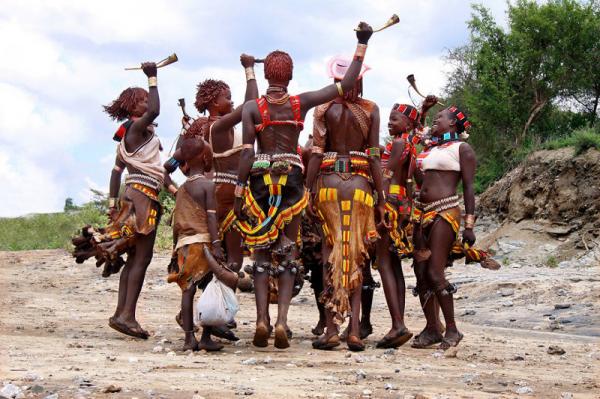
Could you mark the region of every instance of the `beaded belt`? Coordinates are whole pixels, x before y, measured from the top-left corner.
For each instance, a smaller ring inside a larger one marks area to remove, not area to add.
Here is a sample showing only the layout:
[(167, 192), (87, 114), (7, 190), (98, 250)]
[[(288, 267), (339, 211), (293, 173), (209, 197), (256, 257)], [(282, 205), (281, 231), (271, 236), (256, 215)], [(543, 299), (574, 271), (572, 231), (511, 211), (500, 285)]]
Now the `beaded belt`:
[(425, 212), (434, 211), (439, 212), (459, 206), (460, 204), (458, 195), (452, 195), (454, 196), (447, 197), (433, 202), (427, 203), (423, 203), (419, 201), (414, 201), (416, 207), (420, 209)]
[(321, 163), (321, 170), (326, 171), (342, 173), (351, 173), (368, 172), (370, 167), (368, 161), (368, 157), (365, 153), (357, 151), (350, 151), (348, 156), (341, 156), (336, 152), (330, 152), (324, 153), (322, 162)]
[(236, 184), (238, 177), (236, 174), (224, 172), (215, 172), (213, 179), (212, 179), (214, 183), (223, 183)]
[(289, 172), (292, 166), (296, 166), (304, 170), (304, 166), (300, 155), (292, 153), (282, 153), (278, 154), (257, 154), (255, 157), (251, 172), (260, 172), (269, 170), (283, 172)]
[(125, 184), (127, 185), (137, 183), (148, 187), (156, 191), (160, 189), (162, 184), (159, 180), (153, 177), (147, 175), (139, 174), (128, 174), (125, 179)]

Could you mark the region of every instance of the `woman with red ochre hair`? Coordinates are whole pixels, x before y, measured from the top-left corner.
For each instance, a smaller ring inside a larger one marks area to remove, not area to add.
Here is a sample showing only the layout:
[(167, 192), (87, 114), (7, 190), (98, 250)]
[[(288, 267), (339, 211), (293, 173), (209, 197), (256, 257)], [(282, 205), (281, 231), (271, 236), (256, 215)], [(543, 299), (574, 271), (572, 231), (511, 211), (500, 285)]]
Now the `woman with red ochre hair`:
[[(98, 264), (105, 263), (104, 277), (117, 272), (124, 263), (119, 255), (127, 252), (127, 259), (121, 272), (117, 306), (114, 314), (109, 320), (109, 326), (122, 333), (136, 337), (147, 339), (149, 335), (139, 324), (136, 319), (136, 305), (144, 281), (146, 270), (152, 258), (156, 231), (162, 209), (157, 195), (165, 184), (170, 185), (170, 179), (165, 180), (163, 167), (160, 158), (161, 144), (154, 130), (154, 121), (159, 114), (160, 105), (157, 84), (157, 68), (155, 63), (148, 62), (142, 64), (142, 70), (148, 77), (149, 91), (139, 88), (129, 88), (122, 92), (119, 98), (104, 108), (110, 117), (118, 121), (126, 120), (119, 128), (113, 139), (119, 141), (115, 163), (110, 180), (109, 209), (110, 225), (99, 232), (84, 228), (83, 237), (76, 237), (73, 241), (76, 246), (75, 255), (78, 262), (95, 255)], [(125, 180), (125, 188), (119, 197), (121, 175), (126, 167), (128, 173)], [(84, 249), (89, 250), (82, 255)]]
[[(269, 296), (269, 274), (277, 276), (278, 284), (278, 315), (275, 324), (275, 348), (288, 348), (291, 334), (287, 322), (287, 315), (295, 281), (295, 276), (300, 270), (298, 241), (300, 222), (300, 214), (307, 203), (307, 196), (304, 188), (302, 159), (297, 152), (299, 134), (303, 127), (304, 117), (309, 109), (343, 95), (352, 89), (360, 71), (372, 29), (366, 23), (361, 23), (357, 35), (359, 43), (353, 60), (343, 80), (316, 91), (290, 96), (287, 91), (292, 76), (293, 62), (287, 53), (275, 50), (266, 57), (264, 66), (265, 77), (269, 84), (265, 95), (244, 105), (242, 120), (243, 126), (243, 145), (235, 194), (234, 210), (238, 219), (235, 226), (242, 234), (245, 243), (253, 252), (255, 262), (253, 267), (257, 316), (257, 321), (253, 344), (259, 347), (267, 347), (270, 333), (270, 319), (268, 310)], [(258, 154), (254, 149), (255, 140), (258, 145)]]

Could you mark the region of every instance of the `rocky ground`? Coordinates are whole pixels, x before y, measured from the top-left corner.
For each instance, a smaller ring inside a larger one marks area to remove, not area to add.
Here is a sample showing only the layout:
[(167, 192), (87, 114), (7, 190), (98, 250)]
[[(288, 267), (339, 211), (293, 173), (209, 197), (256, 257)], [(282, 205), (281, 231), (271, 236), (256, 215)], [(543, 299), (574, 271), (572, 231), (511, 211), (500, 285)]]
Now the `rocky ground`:
[[(466, 336), (457, 351), (416, 350), (407, 345), (396, 350), (375, 350), (374, 343), (388, 330), (389, 320), (382, 290), (377, 289), (373, 312), (374, 334), (367, 339), (367, 351), (358, 354), (347, 351), (344, 346), (330, 352), (314, 351), (311, 346), (311, 330), (317, 318), (313, 296), (308, 286), (294, 299), (290, 312), (290, 325), (294, 332), (291, 349), (281, 351), (271, 347), (259, 350), (250, 344), (253, 331), (254, 306), (252, 294), (239, 294), (241, 310), (237, 317), (240, 341), (215, 354), (180, 352), (183, 334), (174, 321), (180, 298), (179, 288), (165, 282), (167, 256), (157, 254), (150, 267), (139, 305), (139, 321), (153, 333), (148, 341), (139, 341), (119, 334), (108, 327), (107, 322), (116, 302), (118, 278), (103, 279), (92, 261), (77, 266), (65, 251), (0, 252), (0, 396), (42, 398), (203, 398), (255, 397), (354, 398), (358, 397), (429, 398), (479, 397), (510, 398), (521, 396), (564, 398), (599, 398), (600, 394), (600, 266), (594, 251), (577, 253), (595, 260), (592, 264), (547, 262), (561, 242), (545, 233), (520, 235), (521, 225), (502, 225), (498, 231), (491, 221), (482, 220), (481, 229), (495, 234), (480, 235), (481, 241), (495, 248), (504, 267), (496, 272), (458, 264), (449, 270), (451, 281), (460, 283), (456, 303), (459, 327)], [(409, 294), (407, 298), (407, 325), (416, 334), (424, 324), (417, 300)], [(408, 285), (415, 285), (410, 268), (405, 264)]]

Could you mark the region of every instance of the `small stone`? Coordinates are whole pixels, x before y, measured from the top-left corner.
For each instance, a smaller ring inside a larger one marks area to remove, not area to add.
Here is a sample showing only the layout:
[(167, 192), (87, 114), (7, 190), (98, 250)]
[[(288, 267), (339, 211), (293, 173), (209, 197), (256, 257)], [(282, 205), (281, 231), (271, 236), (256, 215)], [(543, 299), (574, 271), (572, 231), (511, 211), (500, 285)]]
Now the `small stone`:
[(508, 288), (503, 288), (500, 290), (500, 294), (502, 297), (506, 297), (514, 295), (514, 289)]
[(39, 385), (35, 385), (31, 387), (31, 392), (34, 393), (40, 393), (44, 391), (44, 388), (41, 386)]
[(450, 347), (443, 353), (445, 358), (456, 358), (457, 356), (458, 351), (458, 347)]
[(588, 358), (589, 357), (592, 359), (596, 360), (600, 360), (600, 352), (592, 352), (588, 354)]
[(512, 359), (512, 360), (517, 361), (524, 361), (525, 359), (525, 357), (521, 355), (515, 355)]
[(522, 386), (518, 388), (514, 391), (518, 394), (523, 395), (533, 394), (533, 389), (527, 386)]
[(171, 357), (176, 357), (176, 353), (173, 351), (169, 351), (166, 355), (166, 356)]
[(352, 353), (350, 352), (346, 352), (344, 356), (346, 358), (350, 358), (352, 355)]
[(363, 398), (364, 397), (370, 397), (372, 395), (372, 391), (368, 389), (366, 389), (362, 391)]
[(562, 304), (555, 304), (554, 307), (556, 310), (565, 309), (569, 309), (571, 306), (572, 305), (568, 303), (564, 303)]
[(263, 365), (264, 364), (268, 364), (272, 363), (272, 358), (269, 356), (268, 356), (262, 360)]
[(129, 363), (136, 363), (138, 362), (138, 358), (136, 357), (129, 357), (128, 359)]
[(353, 357), (355, 362), (358, 363), (363, 363), (365, 362), (365, 358), (363, 356), (359, 355), (356, 355)]
[(107, 386), (103, 391), (105, 393), (114, 393), (121, 392), (122, 388), (111, 384), (112, 385)]
[(45, 399), (58, 399), (59, 397), (57, 393), (52, 393), (54, 394), (47, 395), (47, 396), (43, 398)]
[(443, 351), (439, 350), (438, 350), (434, 352), (433, 351), (432, 356), (435, 358), (442, 358), (444, 356)]
[(159, 353), (163, 351), (165, 349), (162, 346), (158, 345), (154, 347), (152, 351), (154, 352), (152, 353)]
[(560, 396), (560, 399), (573, 399), (573, 394), (570, 392), (562, 392)]
[(392, 348), (389, 348), (384, 351), (385, 356), (386, 355), (395, 355), (396, 353), (396, 349)]
[(362, 369), (360, 369), (356, 371), (356, 376), (357, 380), (364, 379), (366, 379), (367, 375), (365, 371)]
[(1, 390), (0, 388), (0, 395), (5, 397), (8, 398), (15, 398), (18, 396), (22, 395), (22, 390), (18, 386), (8, 383), (10, 384), (5, 384)]
[(239, 347), (246, 346), (246, 344), (247, 344), (245, 340), (241, 339), (233, 343), (234, 348), (235, 347)]
[(547, 353), (551, 355), (562, 355), (566, 353), (566, 351), (562, 348), (558, 346), (554, 345), (548, 348)]
[(507, 300), (509, 301), (503, 301), (502, 304), (503, 307), (512, 307), (514, 305), (513, 301)]
[(475, 315), (476, 313), (476, 311), (472, 309), (465, 309), (462, 313), (461, 315), (464, 316)]
[(463, 382), (464, 383), (469, 385), (474, 383), (474, 381), (480, 376), (477, 374), (465, 373), (467, 374), (463, 374), (462, 380)]
[(386, 383), (384, 386), (384, 389), (387, 390), (394, 390), (396, 389), (394, 385), (390, 383)]
[(246, 365), (256, 365), (257, 363), (257, 362), (256, 358), (249, 358), (242, 361), (241, 364)]
[(116, 357), (111, 355), (107, 355), (106, 358), (107, 360), (111, 361), (115, 361), (116, 359)]
[(33, 372), (27, 372), (24, 377), (23, 379), (26, 381), (31, 382), (41, 379), (41, 377), (37, 374)]

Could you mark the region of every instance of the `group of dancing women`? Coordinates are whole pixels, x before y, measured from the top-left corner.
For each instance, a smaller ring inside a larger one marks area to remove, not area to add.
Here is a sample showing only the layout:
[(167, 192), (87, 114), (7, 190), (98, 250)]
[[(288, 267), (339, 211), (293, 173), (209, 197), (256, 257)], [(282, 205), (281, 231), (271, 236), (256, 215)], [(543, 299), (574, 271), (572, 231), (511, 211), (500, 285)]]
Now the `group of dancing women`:
[[(224, 348), (213, 336), (237, 341), (235, 320), (223, 326), (195, 326), (193, 308), (194, 295), (212, 276), (233, 289), (239, 286), (244, 254), (253, 260), (244, 270), (251, 278), (256, 304), (256, 324), (252, 343), (257, 347), (267, 347), (271, 338), (276, 348), (289, 348), (292, 332), (287, 319), (291, 300), (302, 287), (303, 277), (309, 273), (320, 319), (313, 329), (315, 349), (330, 350), (344, 342), (351, 351), (365, 350), (364, 339), (372, 333), (370, 314), (375, 285), (370, 269), (379, 271), (391, 320), (391, 329), (377, 343), (376, 348), (397, 348), (412, 339), (412, 348), (448, 348), (458, 345), (463, 336), (456, 327), (453, 297), (458, 288), (445, 278), (445, 270), (458, 257), (494, 269), (494, 261), (483, 251), (474, 249), (475, 202), (473, 185), (476, 166), (475, 152), (464, 139), (470, 124), (466, 115), (453, 105), (436, 113), (430, 128), (424, 127), (426, 114), (438, 101), (435, 96), (427, 96), (420, 107), (394, 103), (389, 117), (387, 145), (380, 145), (380, 118), (378, 105), (363, 97), (364, 74), (370, 69), (363, 62), (373, 30), (363, 22), (356, 33), (358, 43), (352, 60), (336, 56), (326, 65), (333, 82), (321, 89), (290, 96), (288, 89), (294, 67), (291, 57), (283, 51), (272, 51), (264, 60), (264, 76), (269, 86), (260, 97), (254, 71), (255, 57), (243, 54), (240, 58), (247, 80), (244, 103), (234, 109), (229, 86), (221, 80), (206, 79), (198, 85), (194, 106), (202, 116), (193, 118), (185, 114), (174, 152), (164, 165), (160, 157), (162, 146), (154, 128), (160, 110), (156, 63), (142, 63), (150, 88), (128, 88), (104, 110), (121, 124), (113, 138), (118, 142), (116, 159), (110, 179), (109, 224), (103, 228), (85, 227), (74, 240), (77, 263), (94, 256), (105, 277), (120, 272), (117, 308), (109, 321), (110, 327), (122, 333), (144, 339), (150, 336), (136, 320), (136, 305), (153, 252), (157, 228), (162, 212), (158, 193), (164, 188), (176, 196), (170, 223), (173, 230), (173, 255), (168, 268), (168, 281), (178, 283), (182, 292), (181, 308), (175, 319), (186, 335), (183, 349), (215, 351)], [(401, 260), (411, 260), (417, 283), (412, 293), (419, 298), (427, 324), (415, 338), (404, 323), (405, 283)], [(314, 108), (313, 132), (304, 146), (298, 144), (307, 111)], [(188, 178), (178, 187), (169, 177), (177, 168)], [(277, 303), (277, 318), (272, 322), (268, 304)], [(461, 182), (464, 201), (464, 216), (456, 190)], [(126, 170), (125, 187), (119, 195), (122, 174)], [(339, 329), (347, 321), (346, 330)]]

